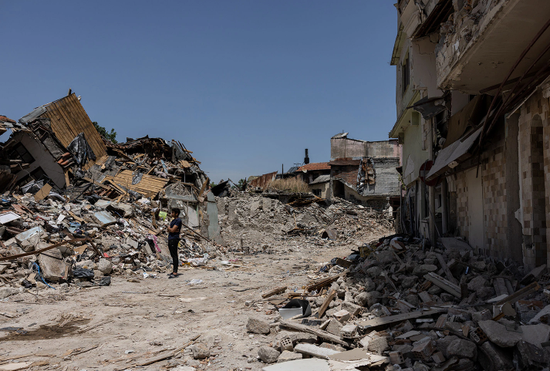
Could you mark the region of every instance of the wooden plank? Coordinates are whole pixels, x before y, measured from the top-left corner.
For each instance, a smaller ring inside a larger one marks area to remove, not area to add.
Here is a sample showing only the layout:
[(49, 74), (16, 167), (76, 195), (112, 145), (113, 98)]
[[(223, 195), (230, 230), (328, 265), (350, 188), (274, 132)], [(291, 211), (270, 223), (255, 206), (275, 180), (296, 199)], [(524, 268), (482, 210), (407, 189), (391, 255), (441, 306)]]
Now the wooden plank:
[(51, 185), (46, 183), (34, 196), (35, 201), (38, 202), (42, 200), (49, 195), (50, 191), (51, 191), (52, 187)]
[(456, 279), (452, 274), (449, 269), (442, 255), (438, 253), (437, 252), (436, 256), (448, 280), (457, 285), (458, 285), (458, 281)]
[(536, 282), (533, 282), (527, 286), (522, 289), (521, 289), (501, 300), (495, 304), (497, 306), (502, 305), (508, 302), (508, 303), (513, 304), (517, 301), (520, 300), (530, 294), (540, 289), (540, 285)]
[(384, 317), (380, 317), (369, 320), (359, 322), (357, 325), (369, 330), (378, 328), (407, 320), (430, 316), (448, 311), (446, 308), (434, 308), (424, 311), (418, 311), (406, 313)]
[(262, 294), (262, 298), (264, 298), (264, 299), (277, 294), (285, 292), (287, 290), (287, 286), (280, 286), (282, 287), (278, 287), (266, 293)]
[(19, 258), (38, 254), (46, 251), (66, 244), (69, 243), (80, 241), (86, 242), (87, 241), (92, 241), (88, 238), (73, 238), (73, 239), (65, 241), (60, 242), (38, 250), (33, 251), (15, 255), (4, 257), (0, 257), (0, 261), (6, 261), (13, 260)]
[(337, 292), (336, 290), (332, 290), (327, 297), (321, 307), (318, 312), (318, 318), (322, 318), (330, 303), (334, 298), (335, 297)]
[(425, 275), (424, 276), (425, 279), (431, 282), (437, 286), (451, 294), (460, 299), (462, 296), (460, 287), (457, 285), (432, 272)]
[(70, 182), (69, 175), (67, 170), (64, 171), (65, 182), (65, 186), (68, 187), (70, 186)]
[(285, 321), (280, 321), (280, 327), (289, 329), (297, 331), (309, 333), (315, 335), (324, 340), (337, 344), (341, 345), (349, 349), (350, 345), (343, 341), (338, 337), (327, 332), (322, 330), (318, 330), (307, 326), (293, 323)]
[(62, 101), (70, 114), (70, 117), (76, 121), (81, 128), (80, 132), (84, 132), (87, 140), (89, 143), (97, 158), (99, 158), (106, 155), (106, 147), (100, 135), (94, 127), (92, 122), (75, 94), (72, 94)]
[(317, 290), (325, 286), (329, 285), (333, 282), (335, 282), (339, 278), (344, 275), (348, 273), (346, 272), (341, 273), (341, 274), (316, 281), (306, 287), (306, 291), (310, 291)]

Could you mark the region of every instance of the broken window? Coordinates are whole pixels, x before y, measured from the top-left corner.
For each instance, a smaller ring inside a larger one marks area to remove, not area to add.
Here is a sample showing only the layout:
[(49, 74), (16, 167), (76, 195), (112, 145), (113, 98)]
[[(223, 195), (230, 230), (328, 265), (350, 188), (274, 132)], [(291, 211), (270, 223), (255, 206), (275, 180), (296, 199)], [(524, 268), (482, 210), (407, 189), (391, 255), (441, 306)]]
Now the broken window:
[(406, 91), (410, 83), (410, 60), (408, 55), (407, 55), (404, 62), (402, 66), (402, 93), (404, 94)]
[(321, 190), (319, 189), (313, 189), (312, 191), (314, 195), (319, 196), (321, 196)]
[(31, 163), (35, 161), (33, 157), (21, 143), (18, 143), (10, 154), (10, 158), (15, 159), (13, 158), (17, 158), (23, 161), (23, 163)]

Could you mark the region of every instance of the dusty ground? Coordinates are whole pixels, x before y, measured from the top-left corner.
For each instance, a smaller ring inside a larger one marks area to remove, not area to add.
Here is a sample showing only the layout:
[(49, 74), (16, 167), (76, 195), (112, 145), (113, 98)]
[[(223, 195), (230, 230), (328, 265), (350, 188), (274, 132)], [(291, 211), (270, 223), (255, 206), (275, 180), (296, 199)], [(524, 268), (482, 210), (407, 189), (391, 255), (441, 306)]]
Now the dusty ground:
[[(275, 336), (250, 335), (246, 331), (246, 323), (249, 315), (273, 320), (277, 313), (265, 315), (274, 306), (261, 300), (261, 292), (283, 285), (299, 289), (309, 281), (308, 277), (323, 263), (337, 256), (346, 256), (356, 245), (341, 245), (329, 248), (301, 245), (301, 238), (289, 242), (291, 251), (283, 253), (262, 253), (255, 255), (231, 255), (237, 260), (231, 268), (216, 263), (217, 269), (191, 268), (182, 270), (182, 276), (170, 280), (164, 273), (156, 278), (143, 278), (139, 276), (114, 276), (110, 287), (79, 289), (75, 288), (39, 291), (39, 295), (24, 293), (5, 299), (0, 305), (0, 365), (18, 356), (25, 355), (14, 362), (36, 362), (28, 369), (83, 370), (163, 369), (181, 365), (211, 370), (231, 370), (236, 369), (259, 370), (265, 365), (256, 360), (258, 346), (271, 343)], [(136, 365), (168, 352), (181, 350), (198, 335), (197, 341), (207, 343), (212, 352), (211, 357), (201, 363), (193, 359), (189, 349), (180, 352), (173, 358), (142, 367)], [(190, 285), (192, 279), (201, 279), (202, 283)], [(6, 327), (22, 328), (17, 331), (5, 331)]]

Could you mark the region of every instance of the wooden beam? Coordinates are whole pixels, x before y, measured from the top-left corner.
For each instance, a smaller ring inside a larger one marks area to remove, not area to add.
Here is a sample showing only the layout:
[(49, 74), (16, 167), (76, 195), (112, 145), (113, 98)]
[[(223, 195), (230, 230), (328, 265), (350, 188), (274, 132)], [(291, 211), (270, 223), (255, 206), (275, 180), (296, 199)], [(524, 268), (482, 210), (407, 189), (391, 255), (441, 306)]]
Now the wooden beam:
[(457, 285), (458, 285), (458, 281), (456, 279), (452, 274), (449, 269), (442, 255), (438, 253), (437, 252), (436, 256), (442, 268), (442, 269), (446, 276), (448, 280)]
[(19, 258), (38, 254), (49, 250), (66, 244), (69, 243), (81, 241), (91, 241), (91, 239), (89, 238), (84, 238), (82, 239), (78, 238), (74, 238), (72, 239), (67, 241), (63, 241), (49, 246), (42, 249), (37, 250), (25, 253), (15, 255), (4, 257), (0, 257), (0, 261), (4, 261), (13, 260)]
[(267, 298), (277, 294), (285, 292), (287, 290), (287, 286), (282, 286), (271, 290), (266, 293), (262, 294), (262, 298)]
[(344, 275), (347, 274), (347, 271), (344, 272), (338, 275), (322, 279), (319, 280), (314, 282), (306, 287), (306, 291), (310, 291), (317, 290), (325, 286), (327, 286), (334, 282), (339, 278)]
[(425, 275), (424, 274), (424, 278), (444, 290), (458, 298), (462, 298), (461, 291), (460, 287), (457, 285), (432, 272)]
[(327, 297), (321, 307), (318, 312), (318, 317), (319, 319), (322, 318), (330, 303), (334, 298), (335, 297), (337, 292), (336, 290), (332, 290)]
[(309, 333), (315, 335), (324, 340), (337, 344), (341, 345), (347, 348), (350, 348), (350, 345), (342, 340), (338, 337), (327, 332), (322, 330), (318, 330), (307, 326), (293, 323), (285, 321), (280, 321), (280, 327), (302, 332)]
[(508, 302), (511, 304), (515, 303), (515, 302), (540, 289), (540, 285), (536, 282), (533, 282), (527, 286), (506, 297), (495, 304), (496, 306), (504, 304)]
[(418, 311), (395, 315), (384, 317), (380, 317), (369, 320), (359, 322), (357, 325), (369, 330), (374, 329), (385, 326), (395, 323), (400, 322), (407, 320), (430, 316), (441, 313), (446, 312), (448, 308), (435, 308), (425, 311)]

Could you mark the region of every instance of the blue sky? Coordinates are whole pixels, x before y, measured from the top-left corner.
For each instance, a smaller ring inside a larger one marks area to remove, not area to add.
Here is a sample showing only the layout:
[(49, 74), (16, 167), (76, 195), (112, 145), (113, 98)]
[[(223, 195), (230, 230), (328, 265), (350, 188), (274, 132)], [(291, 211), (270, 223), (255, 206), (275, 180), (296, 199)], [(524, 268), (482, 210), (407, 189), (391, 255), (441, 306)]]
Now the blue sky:
[(367, 140), (386, 140), (395, 120), (395, 67), (389, 64), (396, 33), (396, 10), (392, 1), (382, 0), (341, 1), (309, 0), (138, 1), (59, 1), (16, 1), (0, 0), (0, 12), (3, 16), (0, 38), (3, 52), (0, 62), (2, 85), (0, 92), (0, 113), (17, 120), (35, 107), (65, 96), (69, 88), (82, 97), (81, 102), (92, 120), (117, 131), (119, 141), (145, 136), (179, 140), (190, 150), (213, 181), (230, 178), (236, 182), (241, 178), (288, 168), (303, 161), (304, 149), (308, 147), (311, 163), (330, 160), (330, 136), (346, 130), (352, 138)]

